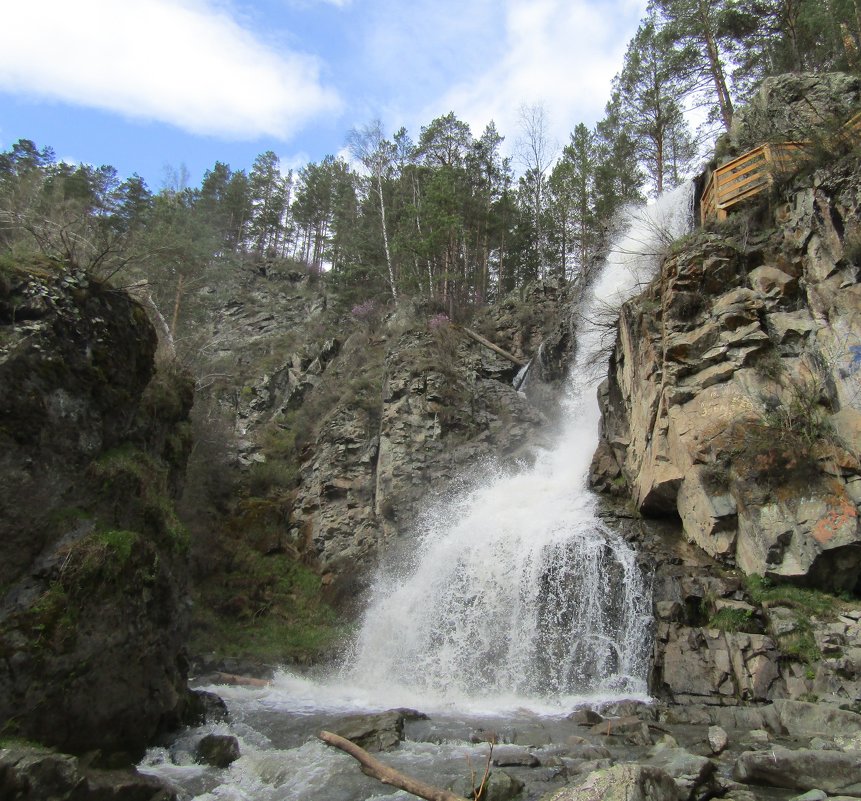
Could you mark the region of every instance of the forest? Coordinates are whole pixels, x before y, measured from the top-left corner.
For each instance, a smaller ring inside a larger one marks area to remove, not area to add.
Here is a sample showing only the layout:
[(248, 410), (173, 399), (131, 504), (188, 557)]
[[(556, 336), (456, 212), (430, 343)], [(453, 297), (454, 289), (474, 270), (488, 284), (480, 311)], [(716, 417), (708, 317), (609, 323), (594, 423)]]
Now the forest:
[(523, 104), (510, 147), (492, 121), (478, 134), (451, 112), (436, 118), (413, 135), (402, 127), (389, 136), (378, 119), (351, 130), (344, 141), (349, 158), (331, 155), (296, 171), (283, 169), (275, 152), (261, 152), (248, 172), (217, 161), (196, 188), (188, 185), (181, 169), (156, 192), (137, 174), (124, 178), (112, 167), (59, 162), (50, 148), (25, 139), (0, 154), (0, 256), (15, 259), (34, 255), (84, 269), (102, 277), (122, 277), (122, 284), (145, 280), (174, 332), (185, 293), (207, 282), (213, 268), (227, 268), (241, 260), (289, 259), (315, 274), (325, 273), (346, 307), (412, 295), (432, 299), (451, 319), (463, 318), (495, 298), (540, 276), (571, 282), (586, 274), (608, 244), (615, 212), (622, 206), (676, 186), (700, 167), (718, 135), (731, 127), (735, 105), (747, 99), (762, 78), (784, 72), (859, 68), (860, 0), (653, 0), (626, 52), (603, 117), (593, 128), (578, 122), (564, 147), (550, 140), (545, 107)]

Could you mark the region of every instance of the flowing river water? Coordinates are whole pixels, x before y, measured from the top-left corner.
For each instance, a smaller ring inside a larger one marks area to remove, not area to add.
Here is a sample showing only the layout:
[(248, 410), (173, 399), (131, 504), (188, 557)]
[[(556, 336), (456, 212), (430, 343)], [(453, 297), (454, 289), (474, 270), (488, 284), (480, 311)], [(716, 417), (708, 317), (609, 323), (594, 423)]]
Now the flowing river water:
[[(448, 786), (482, 763), (488, 747), (472, 742), (491, 732), (500, 740), (552, 749), (570, 733), (564, 717), (578, 706), (648, 698), (646, 680), (650, 650), (651, 612), (649, 593), (631, 547), (600, 520), (585, 478), (598, 441), (600, 418), (595, 392), (605, 373), (606, 355), (618, 306), (652, 278), (660, 251), (690, 226), (692, 187), (686, 186), (631, 214), (622, 235), (577, 311), (575, 358), (561, 410), (562, 427), (553, 448), (539, 453), (533, 465), (518, 472), (490, 473), (477, 487), (431, 512), (421, 524), (407, 562), (379, 573), (358, 635), (339, 668), (316, 678), (281, 670), (265, 687), (212, 686), (229, 704), (230, 721), (187, 731), (169, 746), (150, 750), (140, 768), (175, 783), (182, 798), (200, 801), (357, 801), (414, 798), (364, 777), (349, 757), (322, 744), (314, 735), (348, 715), (404, 707), (424, 712), (431, 719), (407, 723), (406, 741), (384, 758), (394, 767), (438, 786)], [(242, 757), (224, 770), (194, 764), (194, 745), (208, 731), (237, 736)]]

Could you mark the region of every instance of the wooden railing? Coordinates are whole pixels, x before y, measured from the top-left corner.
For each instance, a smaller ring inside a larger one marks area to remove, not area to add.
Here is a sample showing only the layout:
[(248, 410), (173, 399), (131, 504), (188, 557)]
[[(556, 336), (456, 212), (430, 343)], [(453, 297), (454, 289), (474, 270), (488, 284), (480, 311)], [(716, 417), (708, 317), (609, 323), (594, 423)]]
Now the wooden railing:
[(776, 175), (790, 168), (798, 151), (803, 148), (803, 143), (782, 143), (780, 144), (764, 144), (715, 169), (712, 173), (701, 197), (701, 220), (704, 224), (709, 219), (725, 220), (731, 207), (763, 191), (773, 182)]
[[(725, 220), (730, 208), (748, 198), (755, 196), (772, 184), (776, 176), (792, 168), (800, 153), (809, 144), (801, 142), (788, 142), (777, 144), (764, 144), (747, 152), (714, 170), (711, 174), (701, 197), (701, 220), (703, 224), (710, 219)], [(861, 136), (861, 112), (850, 119), (843, 127), (838, 135), (853, 140)]]

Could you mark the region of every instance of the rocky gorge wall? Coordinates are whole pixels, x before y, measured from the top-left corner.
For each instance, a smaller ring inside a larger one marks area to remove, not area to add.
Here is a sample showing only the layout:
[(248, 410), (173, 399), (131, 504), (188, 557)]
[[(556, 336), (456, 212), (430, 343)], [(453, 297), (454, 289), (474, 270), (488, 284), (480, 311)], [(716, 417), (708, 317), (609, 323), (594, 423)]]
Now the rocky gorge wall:
[[(232, 333), (219, 356), (235, 363), (239, 386), (213, 387), (212, 396), (233, 432), (227, 436), (234, 466), (256, 487), (250, 490), (265, 504), (278, 505), (277, 521), (254, 547), (291, 552), (317, 569), (335, 598), (349, 599), (391, 541), (409, 529), (428, 500), (428, 487), (439, 493), (481, 461), (526, 459), (545, 421), (552, 384), (561, 379), (568, 350), (568, 326), (560, 315), (562, 290), (551, 282), (542, 282), (485, 310), (472, 325), (524, 363), (548, 340), (530, 392), (538, 400), (534, 403), (511, 385), (519, 366), (472, 340), (445, 317), (417, 303), (405, 302), (392, 311), (371, 305), (344, 312), (327, 303), (325, 288), (312, 286), (305, 275), (280, 276), (272, 271), (268, 278), (252, 277), (243, 291), (251, 302), (229, 302), (213, 315), (213, 337), (227, 327)], [(254, 482), (255, 476), (275, 476), (272, 482)]]
[[(857, 705), (861, 692), (861, 611), (851, 598), (861, 593), (861, 393), (861, 248), (861, 160), (850, 144), (799, 163), (795, 176), (785, 176), (768, 196), (672, 245), (659, 274), (643, 294), (623, 306), (608, 378), (599, 391), (603, 417), (602, 441), (593, 461), (591, 480), (596, 489), (631, 505), (648, 531), (639, 540), (655, 577), (656, 642), (651, 685), (656, 696), (684, 704), (732, 705), (788, 698)], [(786, 80), (775, 82), (784, 97)], [(756, 115), (741, 115), (745, 125)]]
[(179, 724), (187, 700), (185, 643), (187, 628), (187, 537), (173, 507), (190, 445), (187, 419), (193, 388), (183, 376), (155, 368), (156, 335), (143, 309), (126, 294), (69, 267), (48, 263), (4, 264), (0, 270), (0, 537), (4, 553), (0, 565), (0, 730), (3, 736), (26, 737), (76, 753), (98, 748), (107, 754), (138, 755), (157, 732)]

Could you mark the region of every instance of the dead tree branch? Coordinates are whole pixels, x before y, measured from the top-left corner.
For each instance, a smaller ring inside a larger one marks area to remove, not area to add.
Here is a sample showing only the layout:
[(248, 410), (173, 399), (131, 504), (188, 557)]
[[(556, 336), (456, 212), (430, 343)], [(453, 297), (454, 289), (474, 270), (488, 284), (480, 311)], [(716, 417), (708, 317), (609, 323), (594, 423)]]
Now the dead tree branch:
[(327, 731), (322, 731), (318, 736), (322, 741), (343, 751), (358, 761), (362, 767), (362, 772), (384, 784), (398, 788), (428, 801), (467, 801), (463, 797), (446, 790), (429, 785), (403, 774), (388, 766), (371, 756), (368, 752), (349, 740), (340, 736)]

